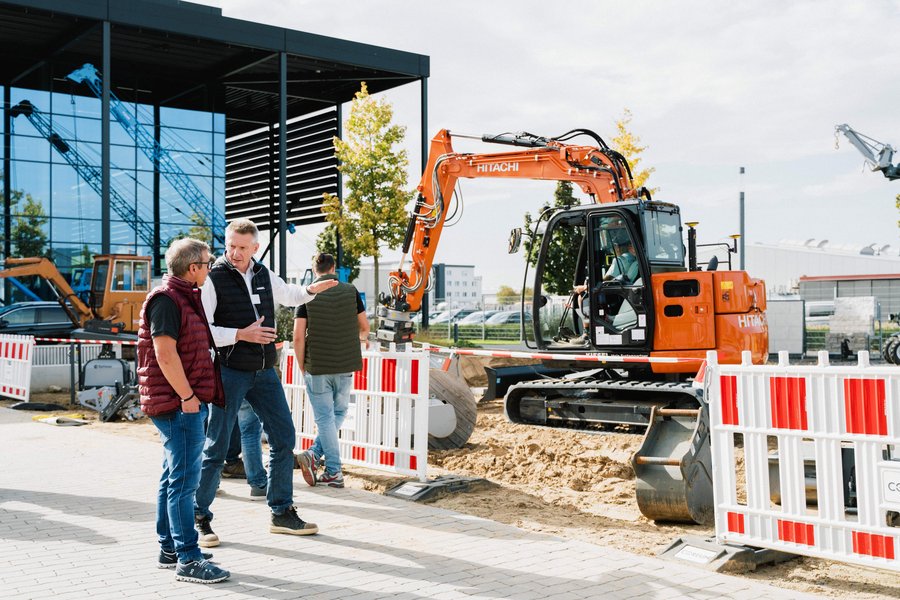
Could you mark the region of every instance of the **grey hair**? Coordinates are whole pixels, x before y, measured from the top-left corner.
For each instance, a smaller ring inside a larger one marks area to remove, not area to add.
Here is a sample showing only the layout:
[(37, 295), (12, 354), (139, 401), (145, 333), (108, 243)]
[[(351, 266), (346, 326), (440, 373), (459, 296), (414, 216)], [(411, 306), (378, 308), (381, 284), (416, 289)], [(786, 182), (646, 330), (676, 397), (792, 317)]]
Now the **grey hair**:
[(209, 253), (209, 247), (207, 243), (193, 238), (182, 238), (172, 242), (166, 252), (165, 259), (169, 272), (178, 277), (184, 276), (189, 270), (190, 264), (203, 262), (203, 252)]
[(237, 219), (230, 222), (226, 229), (226, 237), (231, 233), (242, 234), (252, 234), (253, 236), (254, 242), (258, 242), (259, 232), (257, 225), (252, 221), (248, 219)]

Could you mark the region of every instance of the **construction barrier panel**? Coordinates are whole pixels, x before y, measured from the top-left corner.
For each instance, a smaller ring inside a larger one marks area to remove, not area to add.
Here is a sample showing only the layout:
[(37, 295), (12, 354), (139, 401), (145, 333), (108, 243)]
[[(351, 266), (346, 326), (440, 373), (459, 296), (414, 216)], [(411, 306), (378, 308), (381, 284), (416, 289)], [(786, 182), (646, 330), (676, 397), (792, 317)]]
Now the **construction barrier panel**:
[(16, 335), (0, 335), (0, 396), (13, 399), (28, 401), (30, 393), (33, 352), (35, 342), (33, 337)]
[(819, 353), (819, 365), (790, 366), (786, 352), (779, 353), (779, 365), (751, 365), (749, 352), (744, 353), (742, 365), (718, 365), (715, 352), (709, 352), (704, 384), (710, 408), (716, 530), (717, 540), (892, 570), (900, 570), (900, 367), (870, 367), (867, 352), (860, 352), (857, 366), (829, 366), (827, 352)]
[[(392, 346), (388, 352), (376, 349), (363, 350), (363, 368), (354, 374), (350, 405), (345, 420), (339, 432), (339, 444), (342, 463), (416, 477), (422, 482), (426, 481), (428, 442), (429, 368), (429, 353), (421, 350), (396, 351)], [(316, 434), (314, 415), (307, 397), (302, 374), (297, 368), (291, 344), (285, 343), (282, 352), (281, 365), (282, 381), (293, 417), (297, 436), (296, 451), (302, 451), (312, 447)]]

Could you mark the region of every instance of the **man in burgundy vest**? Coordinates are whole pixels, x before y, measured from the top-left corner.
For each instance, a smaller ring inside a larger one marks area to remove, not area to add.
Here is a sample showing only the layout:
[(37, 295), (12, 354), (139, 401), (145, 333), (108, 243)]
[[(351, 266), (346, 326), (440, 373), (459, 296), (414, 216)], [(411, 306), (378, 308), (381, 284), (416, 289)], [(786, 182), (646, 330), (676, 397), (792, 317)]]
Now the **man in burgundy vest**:
[(224, 393), (218, 368), (212, 358), (213, 340), (201, 301), (199, 288), (206, 280), (211, 263), (208, 245), (201, 241), (188, 238), (174, 241), (165, 254), (169, 272), (162, 284), (149, 293), (142, 307), (138, 337), (138, 373), (141, 407), (158, 429), (163, 446), (163, 471), (160, 479), (157, 502), (157, 531), (160, 548), (158, 567), (175, 569), (176, 580), (203, 583), (215, 583), (227, 579), (231, 574), (208, 561), (211, 556), (200, 551), (193, 515), (194, 496), (200, 480), (201, 455), (205, 438), (204, 426), (208, 403), (224, 406)]

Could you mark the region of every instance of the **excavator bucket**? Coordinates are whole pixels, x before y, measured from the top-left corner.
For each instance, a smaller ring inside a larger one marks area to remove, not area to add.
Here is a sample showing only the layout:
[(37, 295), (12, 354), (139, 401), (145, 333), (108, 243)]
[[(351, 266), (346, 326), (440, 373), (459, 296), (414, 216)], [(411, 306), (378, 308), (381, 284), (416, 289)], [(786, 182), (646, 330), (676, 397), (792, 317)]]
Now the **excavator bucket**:
[(711, 524), (714, 519), (714, 508), (711, 465), (711, 456), (707, 406), (702, 403), (698, 409), (678, 409), (654, 408), (642, 445), (631, 459), (636, 478), (636, 497), (640, 511), (648, 518), (656, 521), (693, 522), (700, 524)]

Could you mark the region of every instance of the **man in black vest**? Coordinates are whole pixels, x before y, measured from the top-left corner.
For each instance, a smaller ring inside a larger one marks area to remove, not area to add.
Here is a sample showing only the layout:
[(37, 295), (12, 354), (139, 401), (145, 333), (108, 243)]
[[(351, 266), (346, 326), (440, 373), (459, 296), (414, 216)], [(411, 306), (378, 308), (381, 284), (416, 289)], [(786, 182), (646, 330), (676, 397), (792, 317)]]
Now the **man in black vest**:
[(262, 422), (270, 447), (267, 501), (272, 512), (270, 532), (298, 535), (317, 534), (317, 526), (300, 519), (293, 504), (293, 474), (295, 433), (293, 422), (280, 380), (275, 370), (275, 305), (296, 306), (311, 301), (316, 293), (333, 287), (337, 282), (321, 282), (305, 288), (287, 283), (252, 258), (259, 248), (257, 227), (251, 220), (241, 219), (231, 222), (226, 230), (226, 255), (215, 262), (202, 289), (202, 300), (216, 346), (217, 357), (220, 362), (226, 402), (225, 409), (213, 408), (210, 412), (199, 486), (195, 498), (195, 520), (199, 535), (199, 546), (215, 547), (220, 543), (210, 524), (213, 514), (210, 510), (220, 479), (224, 461), (242, 401), (246, 399)]
[[(348, 283), (341, 283), (320, 296), (315, 304), (297, 306), (295, 313), (293, 341), (298, 368), (303, 372), (306, 389), (314, 414), (318, 435), (312, 447), (297, 457), (305, 482), (314, 487), (317, 482), (332, 487), (344, 488), (338, 441), (338, 433), (348, 408), (354, 372), (362, 369), (361, 342), (366, 343), (370, 328), (361, 297), (355, 287)], [(334, 257), (323, 252), (315, 257), (313, 268), (318, 282), (336, 281)], [(322, 476), (317, 476), (318, 459), (322, 457), (325, 461), (325, 470)]]

